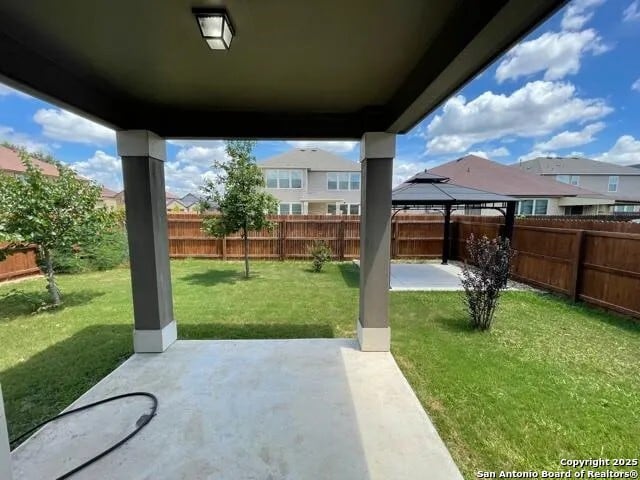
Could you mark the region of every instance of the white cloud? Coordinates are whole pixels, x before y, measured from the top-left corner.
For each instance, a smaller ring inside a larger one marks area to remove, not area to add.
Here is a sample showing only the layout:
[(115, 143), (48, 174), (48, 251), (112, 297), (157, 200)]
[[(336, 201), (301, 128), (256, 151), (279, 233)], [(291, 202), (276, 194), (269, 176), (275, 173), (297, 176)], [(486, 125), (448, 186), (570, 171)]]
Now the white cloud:
[(505, 147), (501, 147), (491, 150), (487, 151), (479, 150), (469, 152), (469, 154), (489, 159), (508, 156), (510, 154), (509, 150)]
[(35, 113), (33, 118), (35, 122), (42, 126), (44, 136), (54, 139), (69, 142), (103, 146), (115, 143), (115, 132), (111, 129), (64, 110), (52, 108), (53, 109), (40, 109)]
[(24, 133), (17, 132), (11, 127), (0, 125), (0, 143), (7, 142), (24, 148), (30, 152), (38, 152), (51, 153), (51, 146), (45, 143), (39, 141)]
[(602, 99), (584, 99), (576, 97), (576, 90), (572, 83), (538, 81), (528, 83), (510, 95), (498, 94), (488, 91), (470, 101), (460, 95), (452, 98), (446, 102), (440, 114), (436, 115), (427, 127), (427, 154), (439, 154), (463, 152), (469, 150), (473, 145), (510, 136), (530, 138), (549, 134), (568, 124), (585, 122), (603, 117), (613, 111)]
[(70, 165), (78, 174), (91, 179), (111, 189), (118, 191), (123, 188), (121, 160), (117, 157), (108, 154), (101, 150), (97, 150), (92, 157), (84, 161), (78, 162)]
[(8, 86), (1, 83), (0, 84), (0, 97), (6, 96), (13, 95), (25, 98), (31, 98), (30, 96), (20, 91)]
[(216, 160), (225, 160), (227, 157), (223, 142), (219, 142), (219, 144), (213, 144), (210, 146), (197, 146), (199, 145), (185, 146), (180, 149), (176, 155), (176, 159), (180, 162), (194, 164), (207, 168), (212, 166)]
[(539, 37), (519, 44), (509, 51), (499, 65), (496, 71), (496, 79), (500, 83), (508, 79), (514, 79), (540, 72), (544, 72), (544, 80), (557, 80), (571, 74), (575, 74), (579, 71), (582, 57), (588, 53), (596, 55), (609, 50), (595, 30), (589, 29), (578, 32), (546, 32)]
[(611, 149), (597, 157), (596, 160), (604, 161), (624, 165), (640, 164), (640, 140), (636, 139), (630, 135), (624, 135), (619, 137)]
[(358, 141), (327, 141), (305, 140), (302, 141), (288, 141), (286, 142), (294, 148), (305, 149), (309, 149), (316, 148), (325, 150), (339, 154), (350, 153), (359, 143)]
[(635, 0), (624, 10), (623, 15), (623, 21), (633, 21), (640, 20), (640, 0)]
[(561, 25), (564, 30), (579, 30), (592, 18), (593, 14), (592, 9), (604, 3), (605, 0), (574, 0), (568, 5), (562, 18)]
[(581, 131), (564, 131), (554, 136), (546, 142), (539, 142), (533, 147), (540, 150), (557, 149), (563, 149), (583, 145), (591, 142), (595, 140), (594, 135), (605, 128), (605, 124), (601, 122), (586, 125)]
[(640, 93), (640, 78), (639, 78), (632, 84), (631, 89), (634, 90), (639, 91)]
[(401, 157), (395, 157), (393, 164), (393, 188), (417, 173), (436, 166), (438, 162), (433, 160), (427, 161), (415, 161), (415, 159), (405, 159)]

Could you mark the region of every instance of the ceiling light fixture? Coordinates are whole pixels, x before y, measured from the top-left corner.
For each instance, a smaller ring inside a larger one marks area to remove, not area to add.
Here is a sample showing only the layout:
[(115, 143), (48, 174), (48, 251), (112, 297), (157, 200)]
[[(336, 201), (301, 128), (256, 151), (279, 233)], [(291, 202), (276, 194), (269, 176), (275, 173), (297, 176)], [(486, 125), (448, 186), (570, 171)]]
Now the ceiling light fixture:
[(192, 11), (196, 18), (202, 35), (211, 49), (218, 50), (229, 50), (235, 32), (227, 12), (223, 9), (203, 8), (193, 8)]

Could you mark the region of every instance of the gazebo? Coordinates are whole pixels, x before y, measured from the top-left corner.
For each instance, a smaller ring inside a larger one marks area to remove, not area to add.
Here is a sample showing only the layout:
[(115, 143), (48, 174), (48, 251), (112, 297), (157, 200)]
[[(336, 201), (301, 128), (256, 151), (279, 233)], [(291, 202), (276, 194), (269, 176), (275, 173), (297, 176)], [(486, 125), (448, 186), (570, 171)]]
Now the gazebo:
[(392, 193), (392, 205), (395, 215), (400, 212), (413, 209), (440, 211), (444, 216), (444, 230), (442, 263), (447, 264), (451, 254), (451, 213), (461, 208), (470, 207), (481, 209), (495, 209), (504, 215), (505, 219), (503, 235), (511, 240), (512, 238), (517, 199), (512, 197), (458, 185), (450, 182), (448, 177), (432, 174), (426, 170), (415, 175), (394, 189)]

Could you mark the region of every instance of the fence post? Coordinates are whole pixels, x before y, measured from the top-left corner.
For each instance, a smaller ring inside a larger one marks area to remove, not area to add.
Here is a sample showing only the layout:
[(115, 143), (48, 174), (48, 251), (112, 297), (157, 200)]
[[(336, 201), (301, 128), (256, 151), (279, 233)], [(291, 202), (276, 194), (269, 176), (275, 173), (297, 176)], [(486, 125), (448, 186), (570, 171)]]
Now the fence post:
[(288, 220), (284, 219), (280, 221), (280, 236), (279, 241), (280, 259), (281, 261), (285, 259), (286, 257), (286, 252), (285, 248), (286, 244), (286, 235), (287, 221)]
[(344, 261), (345, 243), (345, 220), (341, 218), (338, 228), (338, 242), (339, 254), (338, 256), (340, 261)]
[(581, 278), (581, 269), (583, 257), (584, 236), (585, 230), (577, 230), (575, 233), (575, 247), (573, 252), (572, 267), (572, 274), (570, 288), (569, 290), (571, 299), (575, 302), (579, 299)]
[(222, 260), (226, 260), (227, 258), (227, 238), (225, 234), (222, 238)]
[(391, 258), (393, 259), (397, 258), (398, 254), (398, 243), (399, 229), (398, 218), (397, 216), (394, 220), (393, 227), (392, 250), (391, 254)]

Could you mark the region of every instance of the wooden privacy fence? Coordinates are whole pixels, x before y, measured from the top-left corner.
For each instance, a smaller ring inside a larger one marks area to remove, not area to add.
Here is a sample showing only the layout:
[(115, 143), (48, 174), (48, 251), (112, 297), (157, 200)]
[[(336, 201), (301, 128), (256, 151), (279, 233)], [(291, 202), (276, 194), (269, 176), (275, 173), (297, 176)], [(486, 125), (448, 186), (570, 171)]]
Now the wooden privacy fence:
[(0, 281), (4, 281), (37, 274), (39, 270), (36, 259), (36, 250), (34, 246), (29, 248), (21, 249), (9, 256), (5, 260), (0, 262)]
[[(625, 222), (606, 222), (595, 220), (522, 218), (516, 220), (513, 242), (517, 255), (512, 268), (513, 277), (526, 283), (612, 310), (640, 318), (640, 224)], [(360, 216), (338, 216), (310, 215), (306, 216), (273, 216), (276, 227), (273, 231), (250, 232), (249, 252), (250, 258), (273, 259), (300, 259), (309, 257), (308, 248), (319, 238), (330, 244), (335, 259), (350, 259), (359, 257)], [(169, 219), (169, 245), (171, 258), (184, 258), (241, 259), (243, 255), (243, 242), (238, 234), (219, 239), (205, 236), (201, 229), (203, 220), (196, 214), (170, 214)], [(436, 259), (442, 255), (443, 221), (441, 216), (400, 214), (393, 219), (391, 253), (394, 259)], [(452, 216), (452, 258), (465, 259), (465, 242), (471, 233), (496, 237), (501, 229), (502, 217)], [(24, 249), (0, 263), (0, 281), (38, 273), (34, 249)]]
[[(259, 259), (293, 259), (310, 258), (308, 251), (315, 240), (325, 240), (330, 247), (334, 258), (340, 260), (358, 258), (359, 252), (360, 216), (345, 215), (341, 216), (308, 215), (304, 216), (272, 216), (271, 220), (276, 224), (272, 231), (267, 230), (249, 233), (249, 257)], [(202, 231), (202, 217), (194, 214), (171, 214), (169, 218), (170, 257), (175, 258), (198, 257), (202, 258), (237, 259), (243, 258), (243, 241), (239, 234), (233, 235), (218, 239), (206, 236)], [(422, 215), (396, 216), (392, 230), (392, 252), (394, 258), (439, 258), (442, 252), (443, 226), (442, 217)]]
[[(622, 222), (600, 222), (596, 221), (519, 219), (514, 230), (513, 246), (517, 253), (512, 269), (512, 275), (515, 279), (595, 305), (640, 318), (640, 225)], [(458, 234), (457, 243), (460, 259), (465, 257), (464, 243), (470, 233), (495, 237), (500, 226), (499, 219), (483, 217), (458, 217), (457, 222)]]

